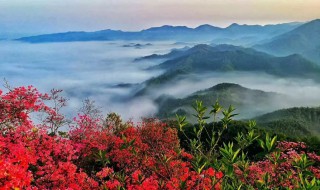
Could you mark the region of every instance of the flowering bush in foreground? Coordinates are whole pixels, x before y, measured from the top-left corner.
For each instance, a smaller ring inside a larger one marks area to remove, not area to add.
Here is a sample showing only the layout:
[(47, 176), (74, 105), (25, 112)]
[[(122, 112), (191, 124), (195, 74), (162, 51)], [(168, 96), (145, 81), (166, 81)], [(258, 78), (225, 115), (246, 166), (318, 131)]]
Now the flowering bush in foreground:
[[(30, 86), (11, 89), (5, 95), (0, 90), (0, 189), (130, 189), (134, 190), (139, 189), (250, 189), (271, 189), (277, 187), (291, 189), (315, 189), (319, 187), (319, 168), (320, 156), (307, 150), (306, 145), (302, 143), (286, 142), (276, 142), (276, 137), (270, 137), (266, 135), (257, 134), (254, 128), (254, 122), (249, 122), (248, 133), (239, 135), (236, 139), (236, 143), (228, 142), (221, 144), (220, 140), (234, 115), (232, 107), (223, 111), (222, 130), (209, 130), (205, 115), (206, 108), (199, 102), (195, 108), (197, 112), (198, 125), (193, 129), (194, 134), (190, 136), (184, 132), (187, 124), (184, 117), (178, 117), (178, 129), (156, 120), (150, 120), (137, 124), (122, 122), (119, 116), (110, 113), (105, 121), (85, 115), (80, 115), (75, 119), (67, 134), (58, 133), (59, 126), (64, 123), (64, 117), (58, 113), (59, 107), (50, 107), (45, 105), (46, 101), (54, 100), (56, 105), (65, 105), (65, 100), (57, 96), (57, 91), (52, 91), (51, 95), (41, 94), (34, 88)], [(263, 158), (252, 162), (246, 155), (247, 148), (254, 144), (259, 144), (263, 150)], [(180, 140), (177, 133), (186, 135), (188, 147), (187, 151), (180, 147)], [(31, 120), (35, 113), (41, 113), (43, 122), (36, 124)], [(212, 112), (215, 116), (222, 108), (216, 103)], [(215, 121), (211, 127), (215, 128)]]
[[(254, 187), (261, 188), (266, 188), (273, 189), (277, 188), (298, 189), (315, 189), (320, 187), (316, 185), (316, 179), (318, 179), (318, 184), (319, 186), (320, 172), (319, 164), (320, 162), (320, 157), (313, 153), (306, 153), (306, 146), (304, 143), (286, 142), (279, 142), (277, 146), (278, 151), (273, 152), (267, 155), (267, 156), (264, 160), (250, 163), (250, 165), (243, 171), (237, 168), (235, 172), (236, 172), (238, 176), (243, 182), (247, 182)], [(313, 166), (316, 162), (318, 166)], [(314, 179), (314, 186), (312, 184)]]
[(209, 189), (213, 188), (220, 189), (220, 180), (224, 174), (216, 171), (211, 167), (207, 167), (201, 172), (195, 172), (190, 162), (194, 156), (187, 153), (180, 148), (176, 130), (163, 123), (155, 121), (135, 125), (131, 123), (110, 125), (84, 115), (78, 117), (68, 135), (63, 137), (48, 132), (51, 123), (47, 120), (43, 124), (35, 125), (30, 118), (31, 114), (35, 112), (43, 112), (54, 123), (59, 123), (60, 116), (55, 110), (45, 105), (43, 101), (50, 100), (50, 96), (40, 93), (32, 87), (26, 88), (22, 87), (10, 90), (7, 94), (0, 94), (0, 127), (1, 131), (0, 138), (0, 189), (7, 189), (128, 189)]

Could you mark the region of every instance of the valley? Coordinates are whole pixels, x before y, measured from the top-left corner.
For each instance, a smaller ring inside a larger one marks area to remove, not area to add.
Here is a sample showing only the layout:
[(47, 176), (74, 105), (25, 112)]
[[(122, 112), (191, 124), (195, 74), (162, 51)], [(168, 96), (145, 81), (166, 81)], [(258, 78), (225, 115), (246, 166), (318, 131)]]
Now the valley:
[[(318, 41), (320, 33), (318, 29), (319, 19), (304, 23), (288, 23), (272, 25), (240, 25), (235, 23), (223, 28), (206, 24), (193, 28), (182, 26), (169, 26), (153, 27), (145, 30), (128, 32), (117, 30), (104, 30), (93, 32), (72, 32), (40, 35), (20, 38), (13, 41), (6, 41), (0, 42), (8, 45), (9, 49), (1, 49), (2, 58), (1, 62), (16, 62), (12, 67), (5, 67), (1, 74), (10, 81), (15, 81), (14, 85), (34, 84), (47, 91), (48, 81), (53, 81), (58, 70), (62, 84), (55, 87), (64, 89), (73, 109), (77, 109), (85, 98), (93, 99), (104, 108), (103, 112), (114, 111), (122, 114), (124, 118), (138, 120), (142, 117), (158, 117), (162, 119), (173, 119), (177, 113), (192, 116), (192, 106), (196, 100), (202, 100), (205, 106), (209, 106), (217, 100), (225, 107), (233, 104), (241, 114), (236, 119), (250, 119), (273, 111), (299, 106), (318, 107), (320, 103), (315, 94), (320, 93), (320, 74)], [(16, 54), (14, 46), (29, 47), (28, 54), (20, 55), (21, 59), (30, 56), (24, 64), (16, 64), (18, 60), (5, 60), (11, 54)], [(33, 72), (35, 76), (47, 76), (46, 83), (35, 80), (25, 80), (23, 73)], [(66, 51), (70, 58), (61, 57), (65, 53), (58, 49), (63, 46), (67, 47)], [(268, 125), (264, 120), (263, 124), (269, 128), (275, 127), (268, 120)], [(40, 58), (36, 60), (31, 57), (37, 53)], [(47, 52), (36, 51), (44, 46)], [(35, 67), (39, 68), (41, 63), (42, 70), (30, 70)], [(88, 69), (98, 71), (92, 75)], [(98, 96), (99, 92), (107, 95)], [(299, 125), (299, 129), (307, 127)], [(76, 64), (78, 69), (73, 70)], [(138, 105), (139, 111), (135, 110)], [(284, 122), (289, 122), (286, 118)]]

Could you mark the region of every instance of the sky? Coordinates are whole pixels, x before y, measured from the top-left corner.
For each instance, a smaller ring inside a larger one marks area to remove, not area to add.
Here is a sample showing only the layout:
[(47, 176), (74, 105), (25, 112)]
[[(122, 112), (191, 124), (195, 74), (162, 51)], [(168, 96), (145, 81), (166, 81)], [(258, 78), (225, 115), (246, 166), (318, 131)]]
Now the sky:
[(73, 31), (92, 31), (106, 29), (119, 29), (127, 31), (138, 30), (167, 24), (172, 25), (183, 25), (194, 27), (203, 24), (209, 24), (224, 27), (232, 23), (247, 24), (261, 24), (278, 23), (298, 21), (309, 21), (320, 17), (320, 0), (0, 0), (0, 33), (43, 33)]

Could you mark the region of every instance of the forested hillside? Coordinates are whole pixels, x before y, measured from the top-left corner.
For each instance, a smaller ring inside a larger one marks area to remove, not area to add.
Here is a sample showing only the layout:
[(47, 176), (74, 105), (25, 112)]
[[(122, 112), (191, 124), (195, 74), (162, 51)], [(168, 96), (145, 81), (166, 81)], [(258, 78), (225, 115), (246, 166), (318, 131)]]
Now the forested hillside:
[(314, 108), (300, 107), (298, 108), (283, 109), (254, 118), (257, 122), (268, 129), (277, 133), (282, 133), (291, 136), (306, 137), (315, 136), (320, 137), (320, 107)]

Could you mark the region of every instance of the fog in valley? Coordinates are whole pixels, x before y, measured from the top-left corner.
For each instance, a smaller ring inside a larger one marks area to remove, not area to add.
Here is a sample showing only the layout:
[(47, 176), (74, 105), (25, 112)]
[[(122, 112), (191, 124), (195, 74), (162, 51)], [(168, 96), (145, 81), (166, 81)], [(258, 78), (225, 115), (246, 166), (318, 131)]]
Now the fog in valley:
[(124, 41), (106, 42), (79, 42), (34, 44), (10, 41), (0, 41), (0, 76), (9, 82), (12, 87), (33, 85), (42, 92), (48, 92), (53, 88), (63, 90), (63, 96), (69, 99), (67, 108), (63, 111), (69, 116), (73, 117), (82, 104), (83, 100), (87, 98), (95, 101), (97, 106), (102, 110), (104, 115), (110, 112), (117, 112), (125, 119), (132, 119), (136, 121), (143, 117), (154, 116), (158, 109), (154, 101), (158, 97), (165, 94), (180, 98), (185, 97), (197, 91), (209, 88), (220, 83), (235, 83), (247, 88), (279, 93), (289, 97), (282, 100), (275, 100), (268, 111), (272, 111), (279, 108), (285, 108), (297, 106), (320, 106), (319, 96), (320, 92), (320, 85), (311, 80), (294, 78), (280, 78), (261, 73), (234, 72), (220, 73), (205, 73), (198, 75), (184, 77), (169, 84), (165, 84), (143, 96), (135, 97), (135, 93), (144, 87), (144, 81), (162, 74), (162, 71), (146, 69), (162, 62), (158, 60), (134, 61), (135, 59), (152, 54), (164, 54), (175, 48), (182, 48), (186, 45), (171, 41), (153, 42)]

